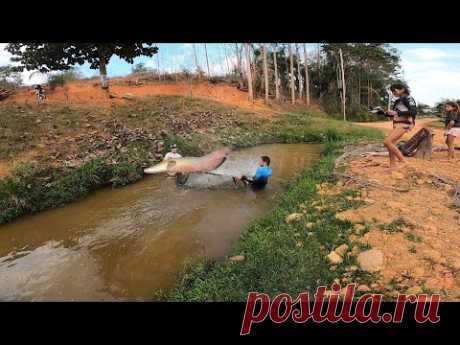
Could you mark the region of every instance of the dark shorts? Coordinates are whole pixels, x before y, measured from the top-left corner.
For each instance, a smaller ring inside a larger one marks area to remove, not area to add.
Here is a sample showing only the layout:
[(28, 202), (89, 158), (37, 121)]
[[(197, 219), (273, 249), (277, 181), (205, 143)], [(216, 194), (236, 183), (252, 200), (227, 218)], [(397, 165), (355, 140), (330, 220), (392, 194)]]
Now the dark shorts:
[(242, 176), (242, 181), (250, 185), (252, 189), (257, 190), (263, 189), (267, 185), (267, 181), (265, 180), (261, 181), (248, 179), (246, 176)]

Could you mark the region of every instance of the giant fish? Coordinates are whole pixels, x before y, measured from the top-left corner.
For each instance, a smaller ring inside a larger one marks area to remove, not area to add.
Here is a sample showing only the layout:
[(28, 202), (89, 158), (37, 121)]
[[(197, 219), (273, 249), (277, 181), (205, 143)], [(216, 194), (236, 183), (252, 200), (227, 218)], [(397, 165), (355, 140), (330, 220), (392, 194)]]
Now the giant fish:
[(164, 172), (173, 173), (185, 173), (204, 172), (208, 172), (216, 169), (224, 163), (230, 151), (228, 148), (223, 148), (212, 152), (202, 157), (186, 157), (175, 159), (166, 160), (154, 166), (144, 169), (144, 174), (155, 174)]

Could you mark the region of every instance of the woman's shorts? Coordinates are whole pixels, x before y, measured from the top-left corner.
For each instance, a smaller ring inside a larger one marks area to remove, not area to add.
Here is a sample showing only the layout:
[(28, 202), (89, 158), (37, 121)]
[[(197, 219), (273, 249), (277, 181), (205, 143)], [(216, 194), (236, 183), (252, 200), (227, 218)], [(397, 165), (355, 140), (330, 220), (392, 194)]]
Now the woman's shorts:
[(447, 135), (451, 135), (455, 137), (456, 137), (460, 136), (460, 127), (454, 127), (449, 130), (445, 131), (445, 133), (444, 133), (447, 137)]
[(414, 126), (413, 124), (401, 123), (393, 123), (393, 129), (401, 128), (408, 132), (412, 130)]

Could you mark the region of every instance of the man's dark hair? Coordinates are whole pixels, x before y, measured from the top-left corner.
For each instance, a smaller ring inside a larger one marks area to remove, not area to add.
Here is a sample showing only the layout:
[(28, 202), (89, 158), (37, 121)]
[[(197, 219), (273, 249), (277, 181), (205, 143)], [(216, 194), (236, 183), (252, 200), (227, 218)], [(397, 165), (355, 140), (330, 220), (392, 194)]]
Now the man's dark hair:
[(390, 88), (391, 91), (395, 91), (395, 89), (399, 89), (399, 90), (403, 89), (405, 93), (409, 95), (410, 94), (410, 90), (408, 86), (403, 84), (404, 83), (395, 83), (391, 85)]
[(267, 156), (263, 156), (261, 157), (262, 161), (266, 162), (267, 166), (271, 165), (270, 164), (270, 158)]

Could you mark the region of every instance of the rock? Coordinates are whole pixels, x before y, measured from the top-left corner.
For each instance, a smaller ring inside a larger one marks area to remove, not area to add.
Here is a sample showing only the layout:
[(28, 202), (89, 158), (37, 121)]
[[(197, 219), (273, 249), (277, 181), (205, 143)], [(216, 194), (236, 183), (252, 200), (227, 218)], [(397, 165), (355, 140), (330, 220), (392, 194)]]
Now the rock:
[(343, 244), (339, 246), (333, 250), (339, 255), (342, 257), (344, 256), (344, 255), (348, 250), (348, 246), (347, 244)]
[(361, 292), (367, 292), (372, 290), (368, 287), (369, 286), (362, 284), (364, 285), (359, 285), (356, 290), (356, 291)]
[(357, 260), (361, 268), (362, 269), (369, 272), (376, 272), (382, 269), (384, 261), (383, 253), (379, 250), (375, 249), (370, 249), (372, 250), (368, 250), (361, 253), (357, 256)]
[(376, 290), (380, 290), (381, 286), (380, 285), (376, 283), (373, 283), (370, 285), (371, 289)]
[(331, 251), (327, 256), (327, 258), (331, 264), (335, 265), (338, 264), (342, 263), (343, 261), (342, 257), (334, 251)]
[(353, 246), (351, 253), (354, 255), (357, 255), (360, 251), (358, 247), (359, 246)]
[(363, 224), (357, 223), (358, 224), (354, 224), (354, 227), (357, 232), (360, 232), (366, 228), (367, 227)]
[(373, 204), (376, 202), (372, 199), (366, 198), (364, 199), (363, 200), (363, 201), (369, 204)]
[(300, 241), (296, 243), (296, 247), (298, 248), (303, 247), (303, 243), (304, 242)]
[(303, 214), (301, 213), (293, 213), (286, 216), (285, 221), (288, 224), (295, 221), (298, 221), (303, 218)]
[(422, 289), (418, 286), (414, 286), (406, 290), (407, 294), (419, 295), (418, 294), (422, 293)]
[(402, 173), (395, 171), (394, 170), (391, 174), (392, 178), (397, 179), (404, 179), (405, 177)]
[(229, 261), (234, 262), (240, 262), (245, 260), (245, 256), (243, 255), (235, 255), (237, 256), (233, 256), (229, 258)]
[(126, 99), (131, 100), (135, 98), (135, 96), (131, 93), (126, 93), (121, 97), (124, 99)]
[(326, 208), (321, 206), (320, 206), (316, 206), (314, 207), (317, 211), (321, 212)]
[(316, 223), (310, 222), (309, 221), (306, 225), (306, 228), (309, 229), (313, 228), (315, 224)]
[(309, 232), (308, 231), (307, 236), (312, 236), (315, 234), (313, 232)]
[(348, 201), (352, 201), (354, 198), (351, 196), (347, 196), (346, 199)]

